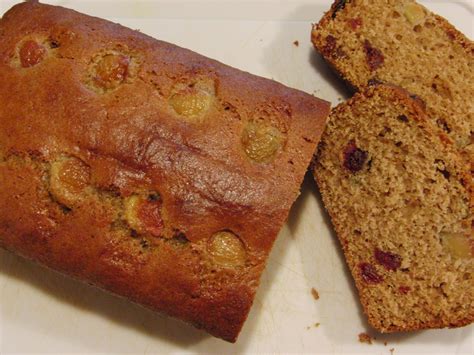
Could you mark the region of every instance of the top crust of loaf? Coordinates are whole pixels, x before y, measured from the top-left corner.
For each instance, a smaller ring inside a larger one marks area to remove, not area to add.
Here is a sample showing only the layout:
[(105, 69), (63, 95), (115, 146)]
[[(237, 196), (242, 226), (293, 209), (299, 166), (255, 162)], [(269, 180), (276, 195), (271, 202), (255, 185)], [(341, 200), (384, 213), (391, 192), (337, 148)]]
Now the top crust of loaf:
[(465, 36), (444, 19), (412, 0), (378, 0), (374, 1), (362, 0), (337, 0), (319, 22), (313, 26), (312, 40), (316, 48), (333, 68), (353, 87), (359, 90), (375, 82), (394, 83), (419, 96), (426, 104), (427, 113), (434, 124), (450, 138), (468, 163), (474, 161), (474, 101), (468, 98), (474, 97), (474, 43)]
[(329, 103), (269, 80), (253, 76), (187, 50), (106, 21), (62, 8), (31, 1), (12, 7), (0, 21), (0, 138), (0, 245), (48, 266), (99, 286), (156, 310), (178, 317), (228, 341), (235, 341), (251, 306), (268, 253), (299, 191), (299, 187), (324, 126), (329, 109)]
[(315, 177), (344, 251), (349, 268), (355, 280), (364, 309), (372, 326), (382, 332), (406, 331), (430, 328), (456, 327), (474, 322), (474, 235), (473, 231), (474, 201), (473, 188), (469, 172), (449, 142), (433, 127), (425, 113), (422, 104), (401, 88), (377, 84), (333, 109), (320, 144), (314, 168)]

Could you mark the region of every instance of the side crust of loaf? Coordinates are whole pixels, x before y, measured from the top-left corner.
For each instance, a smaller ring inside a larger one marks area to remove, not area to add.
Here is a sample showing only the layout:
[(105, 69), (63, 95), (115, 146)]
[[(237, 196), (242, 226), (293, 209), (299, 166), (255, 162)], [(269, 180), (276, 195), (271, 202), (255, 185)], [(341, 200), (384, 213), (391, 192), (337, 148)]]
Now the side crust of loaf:
[(337, 234), (343, 248), (347, 263), (355, 281), (363, 308), (371, 325), (381, 332), (409, 331), (422, 329), (464, 326), (474, 321), (474, 237), (473, 229), (474, 197), (470, 174), (449, 141), (433, 127), (421, 104), (404, 90), (393, 86), (378, 85), (368, 89), (332, 110), (328, 124), (319, 146), (313, 172)]
[(153, 309), (181, 319), (228, 341), (235, 341), (251, 307), (268, 254), (299, 192), (300, 185), (322, 132), (329, 109), (328, 103), (275, 82), (248, 74), (174, 45), (159, 41), (116, 24), (63, 8), (28, 1), (11, 8), (0, 21), (0, 172), (0, 246), (57, 270)]

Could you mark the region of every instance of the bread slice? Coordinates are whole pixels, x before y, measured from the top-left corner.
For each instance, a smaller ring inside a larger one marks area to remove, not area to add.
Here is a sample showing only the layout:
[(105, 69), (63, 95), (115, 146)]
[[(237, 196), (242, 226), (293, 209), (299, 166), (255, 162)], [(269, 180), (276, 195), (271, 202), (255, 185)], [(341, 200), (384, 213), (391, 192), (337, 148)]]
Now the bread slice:
[(156, 40), (136, 31), (64, 8), (27, 1), (13, 7), (0, 20), (0, 223), (0, 246), (76, 278), (95, 285), (145, 306), (190, 323), (228, 341), (235, 341), (251, 307), (267, 257), (295, 199), (322, 132), (329, 110), (329, 103), (272, 81), (254, 76), (174, 45)]
[(371, 325), (381, 332), (407, 331), (428, 328), (465, 326), (474, 321), (474, 274), (473, 196), (469, 171), (445, 137), (438, 135), (428, 119), (420, 103), (403, 90), (392, 86), (377, 85), (333, 109), (315, 160), (314, 174), (344, 251), (347, 262), (356, 284), (363, 307)]
[(411, 0), (336, 0), (329, 11), (312, 29), (312, 40), (316, 48), (339, 74), (354, 87), (359, 90), (368, 84), (375, 82), (386, 82), (396, 84), (419, 96), (426, 104), (428, 113), (434, 124), (447, 134), (468, 162), (474, 162), (474, 80), (474, 44), (444, 19)]

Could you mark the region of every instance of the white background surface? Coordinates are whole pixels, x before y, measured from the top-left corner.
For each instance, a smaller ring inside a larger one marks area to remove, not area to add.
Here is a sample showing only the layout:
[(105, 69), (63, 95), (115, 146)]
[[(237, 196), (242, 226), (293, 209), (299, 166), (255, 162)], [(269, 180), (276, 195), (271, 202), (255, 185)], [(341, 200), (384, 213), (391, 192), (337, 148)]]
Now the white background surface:
[[(394, 347), (394, 354), (474, 354), (474, 326), (459, 329), (427, 331), (397, 335), (376, 335), (368, 327), (358, 302), (353, 284), (311, 178), (307, 176), (300, 197), (293, 208), (288, 222), (280, 234), (267, 266), (254, 306), (237, 344), (231, 345), (175, 320), (164, 317), (20, 259), (0, 250), (0, 354), (19, 353), (131, 353), (146, 354), (172, 352), (185, 353), (329, 353), (389, 354)], [(337, 104), (347, 92), (315, 53), (310, 44), (310, 24), (317, 21), (332, 2), (323, 0), (263, 1), (103, 1), (46, 1), (76, 9), (89, 14), (110, 19), (158, 38), (183, 46), (241, 69), (282, 82), (287, 85), (308, 92)], [(446, 17), (472, 39), (474, 34), (474, 13), (472, 1), (422, 1), (425, 5)], [(358, 343), (358, 334), (365, 331), (378, 337), (372, 345)], [(0, 1), (0, 14), (13, 5), (14, 1)], [(320, 292), (320, 299), (316, 302), (309, 292), (313, 286)], [(299, 47), (292, 45), (295, 40), (299, 40)], [(311, 326), (320, 322), (320, 327)]]

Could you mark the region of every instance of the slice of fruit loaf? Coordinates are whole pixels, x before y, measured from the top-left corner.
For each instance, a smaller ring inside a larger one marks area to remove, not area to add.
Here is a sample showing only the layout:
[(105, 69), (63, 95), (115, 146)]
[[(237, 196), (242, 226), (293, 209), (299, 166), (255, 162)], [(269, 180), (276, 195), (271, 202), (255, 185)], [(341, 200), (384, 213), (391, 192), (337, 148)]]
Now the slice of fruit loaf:
[(404, 331), (431, 328), (464, 326), (474, 321), (474, 269), (473, 198), (469, 172), (449, 142), (439, 135), (428, 119), (420, 103), (401, 88), (378, 84), (333, 109), (315, 160), (314, 173), (324, 201), (344, 250), (346, 259), (357, 286), (362, 304), (372, 326), (382, 332)]
[(427, 106), (427, 112), (435, 124), (448, 135), (474, 168), (474, 95), (474, 44), (444, 19), (411, 0), (337, 0), (312, 31), (312, 41), (317, 49), (337, 72), (354, 87), (359, 89), (373, 82), (389, 82), (403, 87), (422, 98)]

